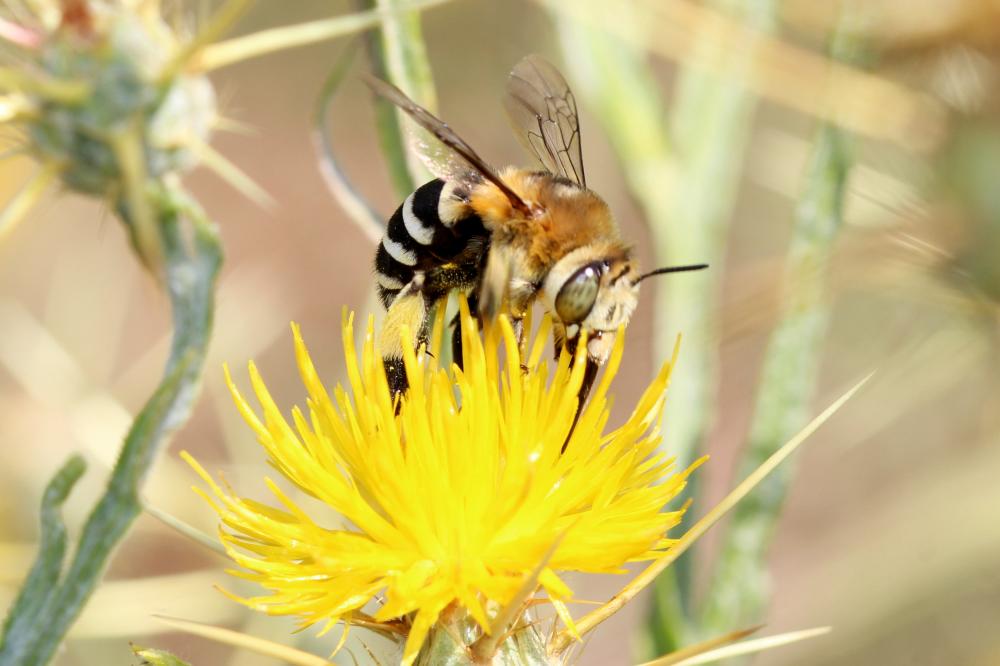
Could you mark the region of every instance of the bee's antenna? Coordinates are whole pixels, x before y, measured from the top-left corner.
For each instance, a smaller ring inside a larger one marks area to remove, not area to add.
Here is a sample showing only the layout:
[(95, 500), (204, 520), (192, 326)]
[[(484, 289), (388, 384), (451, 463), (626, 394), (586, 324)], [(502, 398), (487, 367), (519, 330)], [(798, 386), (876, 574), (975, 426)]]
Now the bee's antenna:
[(706, 262), (702, 264), (687, 265), (666, 267), (659, 268), (643, 274), (633, 283), (636, 284), (649, 277), (662, 274), (700, 270), (710, 267)]

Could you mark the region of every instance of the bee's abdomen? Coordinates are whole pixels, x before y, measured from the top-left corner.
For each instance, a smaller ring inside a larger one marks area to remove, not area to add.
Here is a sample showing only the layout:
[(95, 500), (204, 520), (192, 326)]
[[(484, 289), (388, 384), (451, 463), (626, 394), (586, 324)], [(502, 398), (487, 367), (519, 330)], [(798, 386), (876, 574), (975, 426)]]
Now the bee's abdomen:
[(442, 220), (439, 212), (441, 196), (453, 196), (445, 191), (445, 181), (435, 179), (419, 187), (402, 203), (389, 220), (386, 232), (376, 253), (375, 264), (378, 295), (386, 309), (417, 273), (437, 268), (461, 255), (472, 239), (485, 237), (487, 233), (478, 217), (470, 213), (455, 219)]

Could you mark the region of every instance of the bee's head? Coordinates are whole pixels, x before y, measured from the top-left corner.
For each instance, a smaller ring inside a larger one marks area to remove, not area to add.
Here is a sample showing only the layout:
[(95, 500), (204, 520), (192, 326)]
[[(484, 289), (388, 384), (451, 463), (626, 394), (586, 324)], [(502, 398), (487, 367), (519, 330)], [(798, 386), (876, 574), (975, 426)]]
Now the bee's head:
[(606, 362), (614, 345), (617, 330), (628, 323), (638, 301), (639, 283), (647, 277), (669, 273), (704, 269), (707, 264), (666, 267), (640, 274), (628, 250), (617, 244), (583, 246), (572, 251), (559, 260), (546, 276), (543, 285), (544, 300), (548, 308), (556, 317), (567, 347), (573, 351), (582, 330), (587, 332), (587, 350), (589, 358), (598, 364)]
[(548, 308), (558, 320), (564, 330), (566, 345), (573, 350), (582, 330), (587, 332), (587, 350), (589, 358), (601, 365), (606, 361), (613, 347), (618, 328), (627, 324), (637, 304), (640, 275), (627, 250), (617, 246), (605, 247), (585, 246), (570, 252), (556, 263), (545, 278), (543, 286), (544, 299)]

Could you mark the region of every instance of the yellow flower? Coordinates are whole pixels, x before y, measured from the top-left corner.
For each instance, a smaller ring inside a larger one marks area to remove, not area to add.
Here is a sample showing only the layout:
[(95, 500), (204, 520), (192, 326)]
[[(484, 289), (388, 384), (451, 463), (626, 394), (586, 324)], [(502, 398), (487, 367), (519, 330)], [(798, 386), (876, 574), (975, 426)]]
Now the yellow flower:
[(411, 386), (396, 411), (376, 348), (371, 319), (359, 360), (353, 342), (353, 317), (344, 316), (343, 337), (349, 386), (327, 391), (314, 368), (297, 326), (293, 326), (298, 367), (309, 395), (306, 414), (295, 407), (288, 422), (272, 399), (252, 362), (250, 379), (263, 413), (259, 417), (226, 375), (238, 407), (276, 468), (304, 492), (324, 502), (344, 517), (347, 528), (329, 528), (310, 519), (270, 478), (265, 481), (283, 508), (270, 508), (222, 489), (188, 456), (217, 499), (211, 501), (227, 529), (221, 534), (229, 554), (244, 571), (238, 574), (269, 589), (269, 594), (240, 601), (267, 613), (299, 616), (304, 624), (347, 622), (372, 598), (384, 592), (384, 602), (373, 619), (384, 622), (402, 617), (407, 639), (402, 663), (411, 664), (444, 609), (461, 607), (487, 632), (495, 612), (515, 600), (521, 587), (539, 585), (565, 622), (572, 622), (564, 604), (573, 594), (556, 572), (619, 573), (626, 562), (659, 558), (673, 543), (665, 534), (681, 520), (683, 509), (665, 512), (662, 508), (683, 489), (688, 471), (676, 473), (669, 458), (657, 451), (660, 414), (671, 366), (663, 366), (624, 425), (605, 433), (609, 412), (608, 387), (622, 357), (622, 335), (594, 393), (573, 426), (584, 365), (563, 354), (554, 365), (540, 360), (548, 343), (548, 320), (522, 353), (506, 318), (480, 334), (463, 303), (462, 326), (464, 370), (440, 370), (430, 355), (405, 345), (404, 359)]

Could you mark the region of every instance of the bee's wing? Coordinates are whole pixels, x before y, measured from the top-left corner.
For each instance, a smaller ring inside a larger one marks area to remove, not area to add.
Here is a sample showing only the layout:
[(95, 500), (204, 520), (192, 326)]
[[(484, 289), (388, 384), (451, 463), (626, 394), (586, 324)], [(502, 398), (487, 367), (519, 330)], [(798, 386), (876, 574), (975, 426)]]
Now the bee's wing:
[(436, 139), (441, 145), (432, 144), (432, 140), (427, 140), (417, 137), (415, 147), (430, 170), (445, 180), (466, 180), (470, 172), (477, 174), (489, 181), (505, 194), (512, 206), (526, 216), (531, 216), (530, 207), (498, 176), (494, 169), (445, 123), (411, 99), (395, 86), (374, 77), (367, 77), (367, 82), (374, 92), (390, 101), (407, 114), (413, 121)]
[(536, 55), (528, 55), (514, 67), (509, 76), (504, 104), (521, 144), (540, 161), (548, 171), (568, 178), (582, 186), (586, 185), (583, 163), (580, 132), (576, 101), (564, 77), (551, 63)]
[(433, 175), (445, 181), (472, 183), (480, 182), (482, 178), (478, 170), (473, 167), (463, 158), (440, 141), (435, 134), (429, 131), (407, 116), (403, 124), (409, 149), (413, 152)]

